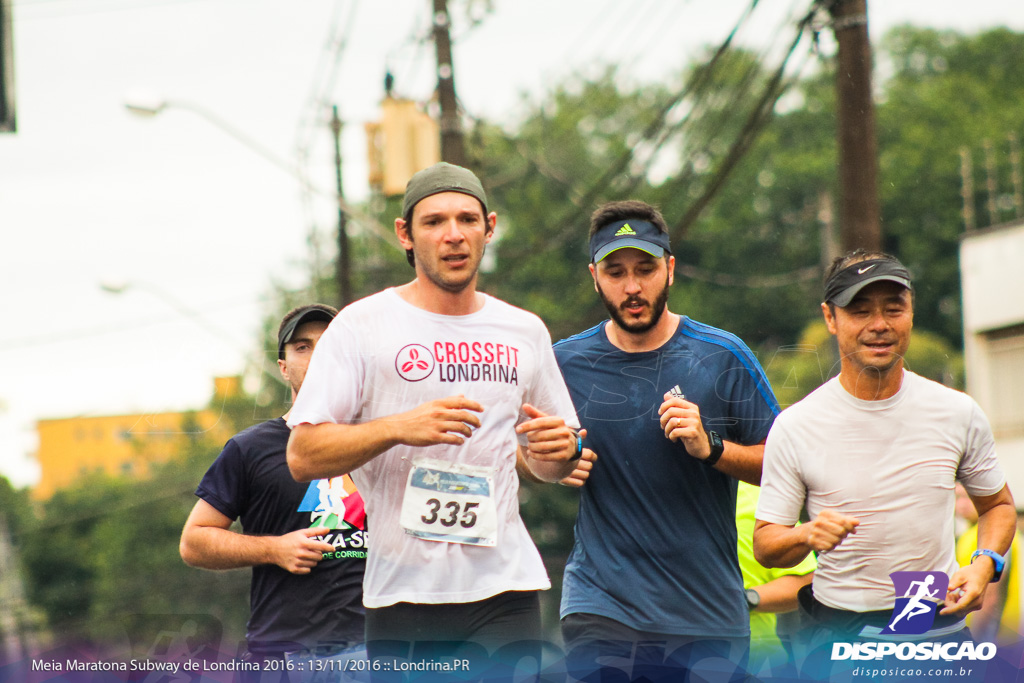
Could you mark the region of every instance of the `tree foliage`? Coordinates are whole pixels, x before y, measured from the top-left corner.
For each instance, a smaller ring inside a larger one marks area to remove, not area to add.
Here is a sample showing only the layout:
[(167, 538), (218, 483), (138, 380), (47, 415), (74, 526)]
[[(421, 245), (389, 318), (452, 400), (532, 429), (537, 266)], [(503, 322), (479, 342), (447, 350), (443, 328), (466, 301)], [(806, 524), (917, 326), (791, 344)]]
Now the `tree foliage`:
[(248, 617), (248, 576), (246, 571), (206, 572), (185, 566), (178, 554), (178, 542), (184, 522), (195, 501), (194, 488), (223, 445), (198, 433), (183, 445), (180, 457), (160, 467), (147, 479), (92, 475), (57, 493), (39, 506), (39, 514), (23, 522), (16, 542), (20, 551), (29, 601), (42, 610), (48, 628), (57, 642), (89, 645), (101, 652), (115, 651), (143, 656), (150, 652), (163, 635), (191, 621), (196, 641), (212, 643), (233, 652), (244, 633), (244, 624)]
[[(762, 353), (763, 367), (782, 409), (793, 404), (839, 373), (840, 363), (837, 344), (823, 321), (819, 319), (808, 324), (795, 344), (782, 346)], [(905, 367), (915, 373), (954, 388), (962, 389), (964, 385), (964, 367), (962, 355), (938, 334), (916, 329), (904, 360)]]
[[(1019, 103), (1024, 95), (1024, 75), (1020, 72), (1018, 55), (1024, 54), (1024, 35), (1000, 28), (969, 36), (954, 32), (905, 27), (891, 31), (882, 42), (882, 52), (891, 62), (894, 74), (882, 84), (882, 102), (878, 110), (882, 208), (886, 248), (902, 257), (915, 276), (918, 287), (917, 318), (920, 325), (939, 334), (959, 347), (963, 336), (957, 243), (964, 230), (961, 199), (960, 150), (964, 146), (974, 158), (974, 200), (981, 227), (1013, 218), (1009, 196), (1008, 134), (1023, 135), (1024, 129)], [(983, 141), (990, 140), (996, 150), (998, 185), (995, 216), (985, 210)]]

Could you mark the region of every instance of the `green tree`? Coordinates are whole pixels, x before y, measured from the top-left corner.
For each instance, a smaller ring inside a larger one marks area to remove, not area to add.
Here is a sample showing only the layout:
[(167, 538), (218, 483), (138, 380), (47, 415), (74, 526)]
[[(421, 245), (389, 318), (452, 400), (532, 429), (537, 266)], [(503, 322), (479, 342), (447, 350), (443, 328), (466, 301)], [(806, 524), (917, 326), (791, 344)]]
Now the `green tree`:
[(190, 434), (177, 458), (156, 468), (148, 479), (92, 475), (57, 493), (39, 506), (39, 515), (24, 521), (19, 538), (29, 601), (42, 610), (51, 633), (62, 644), (87, 644), (102, 652), (131, 650), (132, 655), (143, 656), (155, 650), (164, 634), (189, 626), (192, 641), (233, 652), (242, 638), (248, 614), (248, 576), (245, 571), (207, 572), (185, 566), (177, 552), (181, 528), (195, 500), (194, 488), (223, 445), (198, 429), (193, 417), (186, 415), (181, 430)]
[(598, 80), (564, 85), (523, 121), (513, 135), (481, 121), (470, 137), (474, 165), (488, 188), (489, 200), (499, 215), (498, 239), (489, 246), (495, 258), (493, 269), (482, 275), (481, 288), (543, 317), (556, 340), (569, 335), (605, 317), (586, 270), (589, 217), (598, 202), (608, 198), (649, 197), (650, 190), (642, 168), (628, 167), (607, 185), (602, 177), (640, 141), (639, 131), (651, 123), (666, 95), (661, 88), (649, 86), (630, 89), (620, 84), (611, 68)]
[[(1000, 148), (1002, 193), (1006, 193), (1006, 141), (1008, 133), (1024, 134), (1019, 104), (1024, 95), (1024, 75), (1019, 67), (1019, 55), (1024, 53), (1024, 35), (1000, 28), (968, 36), (957, 32), (904, 27), (892, 30), (882, 41), (882, 55), (891, 63), (894, 74), (882, 84), (882, 102), (878, 110), (882, 204), (886, 248), (903, 258), (914, 274), (918, 285), (916, 316), (919, 326), (935, 331), (954, 344), (962, 344), (962, 322), (958, 260), (958, 240), (964, 229), (961, 213), (960, 147), (966, 146), (972, 153), (976, 170), (983, 167), (982, 144), (987, 138)], [(983, 183), (977, 170), (975, 201), (981, 209)], [(1013, 216), (1004, 209), (991, 219), (997, 223)], [(979, 211), (981, 226), (990, 223), (987, 213)]]
[[(796, 344), (773, 348), (762, 353), (763, 366), (781, 407), (785, 408), (800, 400), (840, 372), (837, 344), (822, 319), (807, 324)], [(962, 354), (936, 333), (916, 328), (904, 360), (906, 368), (920, 375), (958, 389), (964, 387), (964, 367)]]

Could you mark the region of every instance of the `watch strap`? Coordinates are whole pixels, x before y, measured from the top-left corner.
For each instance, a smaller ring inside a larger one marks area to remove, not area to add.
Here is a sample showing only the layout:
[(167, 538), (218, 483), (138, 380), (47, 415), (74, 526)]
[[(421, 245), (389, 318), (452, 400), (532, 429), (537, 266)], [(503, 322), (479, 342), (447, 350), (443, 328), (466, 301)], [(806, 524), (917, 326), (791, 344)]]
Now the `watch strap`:
[(744, 590), (748, 611), (754, 611), (760, 605), (760, 595), (754, 588), (747, 588)]
[(582, 439), (578, 432), (573, 432), (576, 442), (576, 449), (574, 454), (569, 460), (570, 462), (578, 460), (581, 458), (583, 450)]
[(716, 432), (708, 430), (707, 435), (711, 453), (702, 462), (708, 466), (714, 466), (720, 459), (724, 451), (724, 444), (720, 436)]
[(971, 563), (973, 563), (974, 559), (979, 556), (988, 556), (993, 560), (994, 568), (994, 573), (991, 582), (997, 582), (1000, 580), (1005, 563), (1005, 558), (995, 551), (987, 549), (978, 549), (973, 552), (971, 556)]

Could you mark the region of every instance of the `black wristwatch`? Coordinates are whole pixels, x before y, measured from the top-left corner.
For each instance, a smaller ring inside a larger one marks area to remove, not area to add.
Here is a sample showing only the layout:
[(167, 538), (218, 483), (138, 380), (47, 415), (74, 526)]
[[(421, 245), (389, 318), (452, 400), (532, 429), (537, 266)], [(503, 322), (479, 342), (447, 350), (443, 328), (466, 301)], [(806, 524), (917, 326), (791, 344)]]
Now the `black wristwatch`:
[(582, 439), (578, 432), (573, 431), (573, 434), (576, 441), (576, 449), (574, 454), (569, 460), (570, 462), (578, 460), (581, 458), (583, 450)]
[(756, 610), (760, 603), (761, 598), (758, 592), (752, 588), (748, 588), (744, 591), (746, 599), (748, 611), (752, 611)]
[(718, 433), (714, 431), (708, 431), (707, 433), (710, 449), (710, 453), (708, 457), (702, 461), (709, 466), (714, 466), (720, 459), (724, 451), (724, 444), (722, 439)]

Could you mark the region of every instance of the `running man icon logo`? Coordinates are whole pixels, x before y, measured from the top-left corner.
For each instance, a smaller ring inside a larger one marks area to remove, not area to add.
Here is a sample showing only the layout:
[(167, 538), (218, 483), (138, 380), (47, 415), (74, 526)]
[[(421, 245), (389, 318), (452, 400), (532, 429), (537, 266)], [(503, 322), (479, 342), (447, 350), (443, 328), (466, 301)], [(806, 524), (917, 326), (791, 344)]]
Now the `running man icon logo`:
[(929, 572), (895, 572), (890, 575), (894, 585), (896, 599), (890, 622), (881, 634), (921, 635), (932, 627), (938, 607), (944, 602), (948, 586), (949, 578), (944, 572), (927, 571)]

